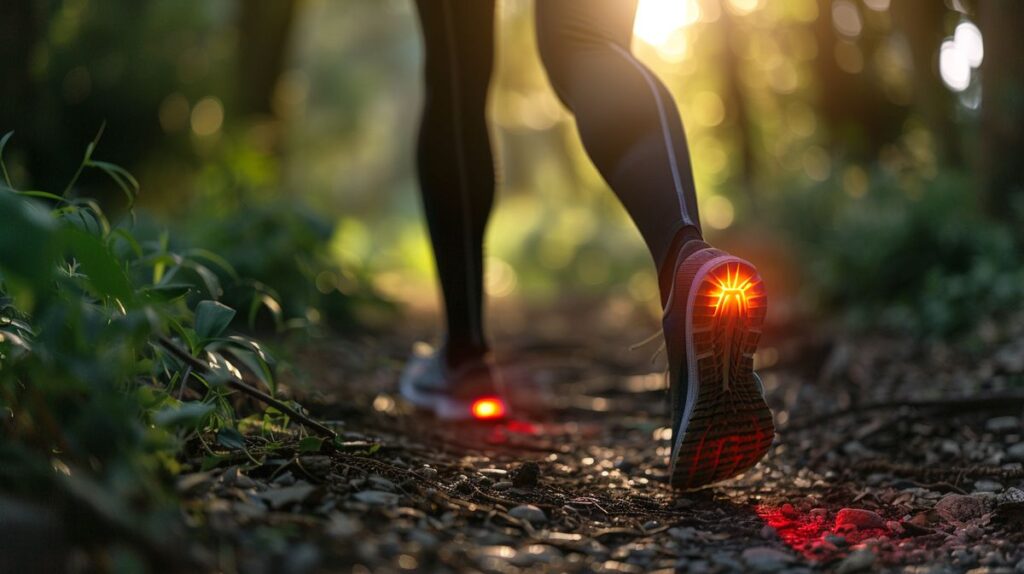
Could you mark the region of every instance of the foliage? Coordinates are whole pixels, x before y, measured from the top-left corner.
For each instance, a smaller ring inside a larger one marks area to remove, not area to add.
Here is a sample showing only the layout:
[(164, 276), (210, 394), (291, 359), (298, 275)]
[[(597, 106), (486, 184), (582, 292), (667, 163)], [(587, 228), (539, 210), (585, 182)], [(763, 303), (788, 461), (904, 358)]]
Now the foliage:
[[(328, 252), (336, 226), (298, 201), (247, 201), (217, 216), (196, 216), (188, 228), (189, 244), (216, 246), (218, 255), (246, 281), (235, 281), (234, 286), (225, 290), (223, 300), (233, 307), (247, 311), (239, 320), (254, 326), (267, 326), (272, 319), (277, 329), (316, 324), (323, 321), (335, 329), (350, 329), (375, 310), (388, 315), (394, 308), (374, 291), (367, 271), (354, 265), (342, 266)], [(228, 267), (221, 265), (216, 272), (225, 280)], [(264, 307), (273, 313), (259, 313)]]
[[(6, 223), (0, 230), (0, 414), (0, 490), (38, 496), (62, 493), (72, 499), (86, 498), (90, 508), (143, 535), (156, 536), (174, 517), (168, 480), (181, 469), (176, 456), (185, 444), (196, 443), (212, 454), (207, 438), (216, 432), (221, 446), (244, 449), (227, 380), (232, 377), (255, 380), (271, 394), (275, 392), (270, 359), (259, 342), (227, 331), (236, 311), (218, 300), (225, 289), (220, 274), (235, 278), (234, 270), (212, 252), (169, 250), (167, 237), (154, 241), (139, 241), (128, 226), (112, 223), (95, 201), (75, 196), (77, 178), (86, 169), (105, 171), (132, 204), (138, 192), (138, 182), (119, 167), (92, 159), (97, 135), (64, 193), (16, 190), (7, 176), (0, 188), (0, 208)], [(210, 366), (199, 371), (167, 351), (174, 347)], [(263, 419), (279, 426), (288, 423), (277, 410), (268, 408)]]
[(860, 198), (834, 192), (842, 183), (834, 180), (791, 196), (778, 217), (812, 261), (806, 273), (811, 289), (826, 307), (840, 311), (857, 326), (882, 326), (890, 329), (941, 336), (959, 333), (1005, 310), (1014, 308), (1024, 294), (1024, 263), (1016, 249), (1010, 230), (987, 219), (981, 212), (967, 176), (947, 171), (929, 179), (910, 174), (896, 175), (880, 168), (872, 177), (867, 194)]

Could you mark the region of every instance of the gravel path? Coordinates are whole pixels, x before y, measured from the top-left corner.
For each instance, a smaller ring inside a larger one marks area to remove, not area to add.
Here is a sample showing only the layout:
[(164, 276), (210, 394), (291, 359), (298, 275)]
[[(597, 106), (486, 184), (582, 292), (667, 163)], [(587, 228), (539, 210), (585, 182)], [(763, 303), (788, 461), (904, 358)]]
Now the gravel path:
[[(651, 319), (628, 314), (614, 319), (586, 309), (565, 312), (580, 321), (548, 320), (542, 311), (514, 322), (532, 327), (533, 339), (507, 329), (501, 360), (515, 392), (511, 399), (517, 419), (499, 426), (444, 425), (415, 414), (395, 396), (396, 380), (410, 341), (388, 337), (315, 343), (301, 350), (306, 379), (290, 380), (292, 391), (317, 416), (336, 425), (341, 437), (336, 446), (281, 436), (248, 437), (249, 455), (183, 476), (179, 486), (189, 499), (187, 510), (199, 536), (199, 558), (225, 571), (266, 572), (532, 571), (605, 572), (859, 572), (1024, 572), (1024, 319), (984, 327), (956, 345), (777, 326), (756, 358), (780, 432), (765, 461), (740, 478), (695, 492), (675, 493), (665, 483), (668, 437), (662, 365), (646, 360), (655, 349), (629, 350), (622, 341), (641, 341), (656, 325)], [(570, 333), (598, 333), (582, 341)]]

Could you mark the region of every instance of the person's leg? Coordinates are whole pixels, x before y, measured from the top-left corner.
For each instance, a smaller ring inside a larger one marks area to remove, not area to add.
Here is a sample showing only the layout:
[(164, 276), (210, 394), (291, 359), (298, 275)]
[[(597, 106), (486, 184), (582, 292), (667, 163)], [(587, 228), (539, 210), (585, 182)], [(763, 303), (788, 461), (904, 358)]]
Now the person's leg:
[(663, 304), (671, 287), (676, 255), (687, 241), (701, 238), (695, 190), (686, 140), (680, 118), (672, 97), (657, 77), (631, 54), (630, 47), (637, 0), (559, 0), (536, 2), (538, 42), (541, 56), (553, 86), (559, 96), (575, 115), (581, 139), (592, 161), (617, 195), (638, 227), (658, 267)]
[(443, 294), (447, 329), (444, 346), (449, 366), (454, 367), (482, 356), (487, 350), (482, 317), (484, 295), (482, 245), (484, 232), (493, 201), (495, 176), (485, 114), (486, 98), (492, 69), (494, 0), (416, 0), (425, 46), (424, 72), (425, 96), (417, 153), (417, 166), (424, 207)]
[(625, 206), (643, 236), (658, 266), (664, 314), (662, 323), (667, 352), (673, 436), (668, 472), (673, 486), (691, 489), (736, 475), (753, 466), (769, 450), (774, 434), (772, 417), (751, 366), (766, 311), (766, 294), (759, 274), (752, 264), (701, 242), (694, 184), (682, 124), (670, 94), (652, 73), (629, 52), (636, 0), (543, 0), (537, 2), (537, 26), (541, 54), (555, 90), (576, 116), (581, 139), (590, 157)]

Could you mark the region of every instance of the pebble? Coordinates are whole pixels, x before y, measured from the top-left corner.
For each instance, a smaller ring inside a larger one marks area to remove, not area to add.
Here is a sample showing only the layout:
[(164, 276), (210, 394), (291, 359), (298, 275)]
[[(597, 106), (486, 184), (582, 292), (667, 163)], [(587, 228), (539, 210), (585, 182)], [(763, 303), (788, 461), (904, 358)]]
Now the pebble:
[(836, 529), (847, 529), (860, 530), (878, 528), (885, 528), (886, 524), (884, 519), (876, 513), (869, 510), (853, 508), (843, 508), (836, 514)]
[(356, 493), (353, 495), (356, 500), (363, 503), (376, 506), (392, 506), (398, 503), (399, 499), (399, 495), (394, 493), (377, 490), (365, 490)]
[(513, 508), (509, 511), (509, 515), (515, 518), (525, 520), (533, 524), (541, 524), (547, 522), (548, 519), (543, 510), (533, 505), (520, 505)]
[(513, 483), (509, 481), (500, 481), (492, 484), (492, 489), (498, 491), (505, 491), (510, 489), (513, 487)]
[(824, 540), (829, 543), (839, 547), (846, 546), (847, 542), (846, 538), (842, 536), (834, 534), (829, 534), (825, 536)]
[(295, 503), (304, 501), (316, 488), (312, 485), (303, 481), (298, 481), (294, 485), (268, 490), (258, 495), (258, 497), (266, 501), (273, 509), (279, 509)]
[(790, 503), (784, 503), (780, 509), (780, 513), (786, 518), (791, 520), (799, 518), (800, 514)]
[(990, 493), (1002, 491), (1004, 486), (999, 482), (987, 479), (975, 480), (974, 487), (975, 492), (986, 492)]
[(996, 500), (998, 505), (1013, 504), (1024, 504), (1024, 491), (1015, 487), (1010, 487), (998, 495)]
[(694, 527), (673, 527), (668, 530), (669, 536), (678, 541), (683, 542), (687, 542), (692, 541), (698, 538), (699, 533)]
[(282, 486), (290, 486), (296, 483), (296, 479), (290, 471), (286, 471), (275, 478), (271, 483)]
[(984, 498), (979, 496), (952, 494), (948, 494), (936, 503), (935, 510), (939, 515), (948, 521), (955, 522), (967, 522), (981, 517), (987, 512), (988, 506)]
[(526, 462), (521, 465), (512, 471), (511, 476), (513, 485), (517, 488), (535, 488), (538, 482), (540, 474), (540, 468), (538, 464), (534, 462)]
[(1006, 460), (1012, 462), (1024, 462), (1024, 441), (1009, 446), (1006, 451)]
[(1010, 432), (1021, 429), (1021, 420), (1015, 416), (1001, 416), (989, 419), (986, 423), (986, 429), (995, 433), (1003, 433)]
[(562, 558), (562, 552), (556, 547), (544, 544), (531, 544), (520, 550), (515, 557), (510, 561), (512, 565), (520, 567), (529, 567), (537, 565), (547, 565), (559, 560)]
[(774, 572), (779, 570), (785, 565), (793, 561), (793, 559), (790, 555), (770, 547), (753, 547), (743, 551), (741, 556), (746, 565), (755, 571), (766, 572)]
[(432, 467), (426, 466), (419, 470), (419, 475), (426, 479), (431, 480), (436, 480), (438, 476), (438, 471)]
[(865, 570), (872, 566), (875, 560), (875, 555), (871, 550), (865, 549), (860, 549), (851, 553), (841, 561), (836, 569), (837, 574), (848, 574)]

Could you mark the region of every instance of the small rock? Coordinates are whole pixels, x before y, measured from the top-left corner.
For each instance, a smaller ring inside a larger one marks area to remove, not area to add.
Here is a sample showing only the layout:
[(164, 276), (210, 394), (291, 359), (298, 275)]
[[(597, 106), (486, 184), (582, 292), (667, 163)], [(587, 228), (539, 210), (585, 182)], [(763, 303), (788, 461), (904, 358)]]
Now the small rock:
[(1015, 416), (1002, 416), (989, 419), (986, 423), (986, 429), (995, 433), (1006, 433), (1021, 429), (1021, 420)]
[(299, 481), (292, 485), (275, 489), (271, 489), (259, 494), (258, 497), (264, 500), (275, 510), (297, 503), (303, 502), (315, 490), (314, 486), (304, 481)]
[(438, 471), (433, 468), (428, 466), (424, 466), (419, 472), (420, 476), (426, 479), (431, 480), (436, 480), (438, 477)]
[(841, 547), (846, 546), (847, 542), (845, 537), (834, 534), (829, 534), (824, 537), (825, 541), (837, 547)]
[(396, 490), (396, 486), (394, 482), (379, 475), (373, 475), (369, 477), (368, 482), (374, 489), (389, 492), (393, 492)]
[(553, 546), (542, 544), (531, 544), (519, 551), (515, 557), (510, 561), (514, 566), (523, 567), (528, 567), (540, 564), (546, 565), (556, 561), (562, 558), (562, 552), (557, 548)]
[(394, 493), (376, 490), (365, 490), (356, 493), (352, 496), (358, 501), (367, 504), (377, 506), (392, 506), (398, 503), (399, 499), (399, 495)]
[(492, 484), (492, 489), (498, 491), (503, 491), (511, 489), (513, 487), (513, 483), (509, 481), (500, 481)]
[(886, 521), (886, 528), (891, 532), (898, 535), (903, 533), (905, 529), (899, 521)]
[(808, 513), (812, 517), (819, 518), (823, 518), (827, 517), (828, 513), (827, 509), (818, 507), (820, 508), (814, 508)]
[(299, 458), (299, 463), (302, 467), (304, 469), (313, 474), (324, 474), (331, 469), (331, 460), (329, 456), (323, 455), (308, 455)]
[(1015, 487), (1010, 487), (998, 495), (996, 500), (998, 505), (1015, 504), (1024, 504), (1024, 491)]
[(673, 527), (668, 530), (669, 536), (678, 541), (683, 542), (689, 542), (698, 538), (698, 531), (692, 527)]
[(792, 520), (799, 518), (800, 514), (790, 503), (784, 503), (780, 509), (780, 513), (786, 518)]
[(537, 486), (540, 474), (540, 468), (538, 464), (534, 462), (525, 462), (510, 473), (513, 485), (517, 488), (533, 488)]
[(296, 479), (290, 471), (286, 471), (273, 479), (272, 483), (277, 485), (284, 486), (290, 486), (296, 483)]
[(848, 574), (861, 571), (871, 567), (875, 560), (875, 555), (871, 550), (865, 549), (860, 549), (851, 553), (840, 562), (836, 570), (837, 574)]
[(764, 539), (773, 539), (777, 537), (778, 533), (776, 529), (770, 525), (764, 525), (760, 530), (760, 537)]
[(792, 557), (785, 553), (770, 547), (756, 547), (747, 549), (742, 552), (742, 559), (752, 570), (763, 572), (774, 572), (779, 570), (787, 564), (793, 561)]
[(515, 518), (525, 520), (533, 524), (541, 524), (547, 521), (548, 519), (545, 513), (539, 508), (533, 505), (521, 505), (513, 508), (509, 511), (509, 515)]
[(1006, 460), (1012, 462), (1024, 462), (1024, 440), (1008, 447), (1006, 451)]
[(660, 526), (659, 522), (655, 520), (645, 522), (642, 526), (643, 531), (650, 531), (656, 529)]
[(362, 527), (360, 521), (345, 514), (339, 512), (331, 514), (326, 529), (326, 533), (330, 536), (336, 538), (348, 538), (356, 534)]
[(988, 510), (988, 506), (986, 500), (979, 496), (952, 494), (948, 494), (936, 503), (935, 510), (940, 516), (948, 521), (962, 523), (977, 519), (983, 516)]
[(946, 439), (940, 443), (940, 452), (955, 458), (959, 458), (961, 456), (962, 452), (960, 444), (952, 440)]
[(860, 530), (876, 528), (884, 528), (886, 524), (884, 519), (876, 513), (870, 510), (851, 508), (843, 508), (836, 514), (836, 528), (847, 530), (849, 529)]
[(986, 492), (991, 493), (998, 492), (1003, 490), (1003, 485), (999, 482), (987, 479), (975, 480), (974, 487), (975, 492)]

